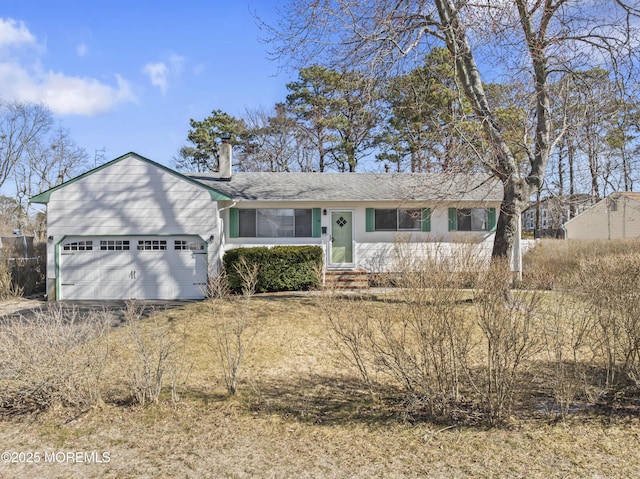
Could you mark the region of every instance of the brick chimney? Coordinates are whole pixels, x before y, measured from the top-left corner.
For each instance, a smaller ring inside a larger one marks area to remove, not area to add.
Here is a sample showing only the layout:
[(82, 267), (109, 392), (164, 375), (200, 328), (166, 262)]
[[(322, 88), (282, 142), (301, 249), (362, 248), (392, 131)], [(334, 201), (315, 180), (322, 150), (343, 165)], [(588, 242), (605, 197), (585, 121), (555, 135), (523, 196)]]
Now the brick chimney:
[(225, 136), (221, 138), (222, 141), (219, 147), (219, 177), (221, 180), (230, 181), (232, 174), (232, 147), (229, 136)]

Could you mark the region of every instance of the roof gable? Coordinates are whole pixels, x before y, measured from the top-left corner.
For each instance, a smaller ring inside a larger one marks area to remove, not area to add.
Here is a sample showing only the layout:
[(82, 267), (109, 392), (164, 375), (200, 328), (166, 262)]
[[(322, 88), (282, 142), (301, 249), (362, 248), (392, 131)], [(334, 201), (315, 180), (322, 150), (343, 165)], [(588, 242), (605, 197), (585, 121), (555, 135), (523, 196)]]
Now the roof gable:
[(632, 200), (636, 202), (640, 202), (640, 192), (618, 192), (617, 195), (626, 197), (628, 199)]
[(599, 211), (599, 210), (608, 208), (612, 200), (617, 200), (621, 198), (625, 198), (632, 201), (631, 205), (635, 208), (640, 208), (640, 192), (613, 192), (608, 196), (600, 200), (575, 216), (567, 221), (564, 225), (568, 225), (574, 222), (579, 222), (589, 214), (592, 214)]
[(128, 158), (134, 158), (138, 160), (149, 164), (198, 187), (205, 189), (210, 193), (212, 200), (230, 200), (230, 198), (223, 193), (207, 185), (192, 178), (142, 156), (134, 152), (130, 152), (86, 172), (63, 183), (34, 196), (28, 200), (32, 203), (48, 203), (52, 193), (64, 188), (69, 185), (122, 161)]

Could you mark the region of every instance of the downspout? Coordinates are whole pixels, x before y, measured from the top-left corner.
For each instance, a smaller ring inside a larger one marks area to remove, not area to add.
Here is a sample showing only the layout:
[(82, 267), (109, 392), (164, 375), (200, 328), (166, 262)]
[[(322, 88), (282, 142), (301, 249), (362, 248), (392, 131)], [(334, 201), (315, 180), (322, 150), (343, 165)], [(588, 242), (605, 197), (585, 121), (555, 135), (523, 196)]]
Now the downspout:
[(39, 213), (46, 215), (46, 211), (45, 210), (41, 210), (37, 208), (36, 208), (30, 203), (28, 203), (28, 207)]
[[(27, 207), (45, 216), (45, 233), (44, 235), (46, 239), (47, 233), (46, 222), (47, 212), (46, 210), (42, 210), (34, 207), (29, 201), (27, 204)], [(34, 238), (36, 233), (34, 229)]]
[[(222, 212), (234, 207), (237, 205), (237, 201), (234, 200), (229, 206), (218, 209), (219, 215), (219, 219), (218, 232), (220, 240), (220, 245), (222, 249), (223, 246), (222, 242), (224, 238), (224, 224), (222, 216)], [(219, 263), (221, 261), (221, 257), (219, 257), (218, 259)]]

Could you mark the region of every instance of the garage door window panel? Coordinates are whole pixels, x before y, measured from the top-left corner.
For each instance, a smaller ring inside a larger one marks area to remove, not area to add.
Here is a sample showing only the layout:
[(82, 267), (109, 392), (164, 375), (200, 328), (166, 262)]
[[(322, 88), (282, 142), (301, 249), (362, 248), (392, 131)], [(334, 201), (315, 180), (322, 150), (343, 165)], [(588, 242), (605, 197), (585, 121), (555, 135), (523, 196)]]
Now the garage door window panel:
[(174, 250), (197, 251), (204, 251), (205, 247), (204, 248), (204, 243), (200, 242), (183, 240), (174, 240)]
[(100, 240), (100, 251), (130, 251), (130, 242), (127, 240)]
[(159, 251), (167, 249), (167, 240), (138, 240), (137, 249), (141, 251)]
[(91, 239), (86, 241), (80, 241), (70, 242), (63, 245), (63, 251), (93, 251), (93, 243)]

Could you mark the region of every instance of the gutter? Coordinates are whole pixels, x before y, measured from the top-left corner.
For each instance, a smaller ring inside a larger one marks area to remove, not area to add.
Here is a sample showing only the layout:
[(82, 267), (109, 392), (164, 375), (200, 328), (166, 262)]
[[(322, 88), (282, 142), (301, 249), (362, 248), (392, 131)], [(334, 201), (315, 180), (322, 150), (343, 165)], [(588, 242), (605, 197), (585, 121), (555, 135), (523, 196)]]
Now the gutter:
[[(220, 244), (222, 248), (223, 245), (224, 233), (224, 224), (221, 213), (236, 206), (238, 202), (234, 200), (229, 206), (221, 208), (218, 209), (219, 215), (219, 225), (218, 232), (220, 240)], [(220, 262), (222, 259), (220, 256), (218, 259)]]

